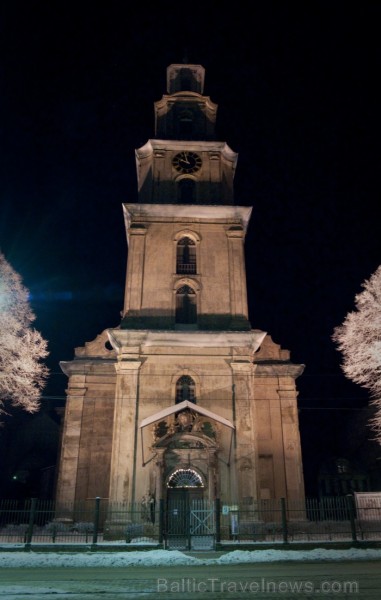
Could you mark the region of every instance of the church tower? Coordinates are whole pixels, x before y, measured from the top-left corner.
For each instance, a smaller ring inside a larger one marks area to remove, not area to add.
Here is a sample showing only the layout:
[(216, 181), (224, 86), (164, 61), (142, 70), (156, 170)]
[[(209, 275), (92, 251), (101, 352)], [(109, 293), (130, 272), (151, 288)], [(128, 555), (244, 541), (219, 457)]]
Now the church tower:
[(128, 245), (128, 259), (123, 313), (120, 326), (103, 331), (95, 340), (76, 350), (73, 361), (60, 363), (69, 380), (57, 492), (57, 500), (71, 501), (98, 496), (117, 501), (139, 502), (148, 496), (166, 502), (179, 497), (220, 499), (222, 503), (251, 505), (255, 501), (281, 498), (303, 500), (304, 491), (295, 381), (305, 367), (291, 363), (289, 352), (274, 343), (268, 333), (251, 328), (248, 314), (244, 244), (252, 208), (235, 204), (233, 184), (238, 155), (224, 142), (216, 140), (215, 130), (217, 107), (204, 92), (204, 67), (191, 64), (171, 64), (167, 69), (167, 93), (154, 104), (155, 136), (136, 151), (138, 203), (123, 205)]

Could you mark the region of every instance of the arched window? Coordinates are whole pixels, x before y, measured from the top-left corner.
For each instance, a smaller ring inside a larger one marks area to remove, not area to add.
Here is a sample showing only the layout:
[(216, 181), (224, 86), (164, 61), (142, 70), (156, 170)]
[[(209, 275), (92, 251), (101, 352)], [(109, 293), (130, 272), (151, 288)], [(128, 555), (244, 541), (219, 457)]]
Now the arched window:
[(185, 285), (180, 287), (177, 291), (176, 296), (176, 309), (175, 322), (179, 324), (197, 324), (197, 318), (196, 295), (194, 290), (188, 285)]
[[(193, 129), (193, 114), (190, 110), (186, 110), (181, 112), (179, 120), (179, 127), (180, 139), (192, 139)], [(188, 85), (188, 89), (190, 89), (190, 83), (188, 79), (186, 84), (184, 85)], [(183, 89), (187, 89), (185, 86)]]
[(176, 271), (177, 274), (194, 274), (197, 272), (196, 265), (196, 245), (194, 241), (188, 237), (182, 237), (177, 244)]
[(195, 387), (195, 382), (191, 377), (187, 375), (183, 375), (177, 380), (176, 385), (176, 396), (175, 403), (177, 404), (187, 400), (191, 402), (196, 404)]
[(195, 196), (195, 181), (190, 178), (182, 178), (178, 183), (178, 191), (179, 189), (178, 199), (179, 203), (184, 204), (191, 204), (195, 202), (194, 198)]

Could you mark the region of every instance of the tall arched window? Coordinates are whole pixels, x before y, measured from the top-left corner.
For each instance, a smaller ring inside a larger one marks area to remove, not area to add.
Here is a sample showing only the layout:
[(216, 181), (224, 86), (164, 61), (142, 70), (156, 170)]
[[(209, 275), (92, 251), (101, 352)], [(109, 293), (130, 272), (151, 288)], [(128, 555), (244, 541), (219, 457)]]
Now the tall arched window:
[(191, 377), (187, 375), (183, 375), (177, 380), (176, 385), (176, 398), (175, 403), (177, 404), (183, 401), (187, 400), (191, 402), (196, 403), (195, 389), (195, 382)]
[(188, 285), (184, 285), (177, 290), (176, 297), (176, 312), (175, 319), (176, 323), (181, 324), (197, 324), (197, 318), (196, 295), (194, 290)]
[(191, 238), (187, 237), (182, 237), (177, 244), (176, 269), (176, 274), (194, 274), (197, 272), (196, 265), (196, 244)]

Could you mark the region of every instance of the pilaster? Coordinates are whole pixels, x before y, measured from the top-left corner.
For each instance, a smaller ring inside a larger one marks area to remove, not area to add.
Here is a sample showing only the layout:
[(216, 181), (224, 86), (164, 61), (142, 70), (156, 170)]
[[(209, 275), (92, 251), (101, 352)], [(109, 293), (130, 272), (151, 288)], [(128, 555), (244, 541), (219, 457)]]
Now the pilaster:
[(287, 493), (288, 500), (302, 500), (304, 496), (304, 483), (303, 479), (300, 434), (299, 431), (296, 395), (296, 391), (292, 381), (281, 381), (279, 388), (279, 395), (281, 410), (281, 420), (284, 458), (284, 465)]
[(164, 499), (163, 481), (164, 463), (164, 455), (165, 449), (156, 448), (155, 471), (155, 487), (156, 501)]
[(247, 503), (252, 502), (257, 496), (256, 488), (257, 486), (257, 450), (255, 424), (252, 409), (252, 405), (254, 393), (253, 386), (253, 381), (255, 366), (253, 363), (247, 361), (237, 362), (231, 362), (231, 367), (233, 374), (233, 411), (234, 425), (236, 426), (235, 441), (235, 474), (238, 492), (238, 498), (233, 497), (232, 500), (241, 502), (244, 498)]
[(243, 247), (245, 234), (242, 227), (232, 227), (227, 232), (229, 254), (229, 276), (231, 312), (232, 323), (230, 327), (242, 328), (242, 322), (248, 321), (247, 291), (246, 286), (246, 278), (244, 262), (244, 251)]
[(136, 469), (137, 463), (138, 438), (139, 373), (141, 361), (133, 359), (124, 359), (123, 355), (115, 366), (117, 375), (114, 417), (110, 485), (110, 492), (109, 497), (111, 501), (122, 501), (135, 502)]
[(259, 491), (261, 499), (286, 497), (290, 499), (302, 499), (304, 495), (304, 487), (297, 407), (297, 396), (295, 380), (303, 371), (305, 365), (298, 365), (285, 361), (272, 361), (268, 363), (258, 362), (256, 373), (256, 420), (258, 421), (259, 433), (258, 447), (260, 471)]
[(128, 242), (129, 248), (128, 267), (126, 279), (125, 295), (124, 314), (128, 313), (137, 314), (141, 308), (142, 301), (144, 266), (145, 245), (146, 233), (146, 228), (141, 224), (135, 224), (131, 223), (128, 232)]
[(60, 469), (57, 484), (57, 489), (56, 498), (58, 506), (66, 505), (68, 506), (73, 504), (76, 498), (76, 490), (78, 470), (79, 456), (84, 400), (87, 389), (85, 385), (85, 376), (75, 375), (70, 378), (68, 387), (62, 440), (63, 439), (61, 455)]

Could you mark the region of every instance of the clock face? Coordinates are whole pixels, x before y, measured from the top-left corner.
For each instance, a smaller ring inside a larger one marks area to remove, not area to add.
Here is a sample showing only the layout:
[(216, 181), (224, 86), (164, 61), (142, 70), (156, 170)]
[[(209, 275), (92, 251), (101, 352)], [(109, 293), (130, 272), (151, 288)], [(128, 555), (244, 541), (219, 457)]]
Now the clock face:
[(201, 169), (202, 161), (200, 156), (194, 152), (190, 151), (182, 151), (175, 155), (173, 159), (172, 163), (175, 169), (181, 173), (186, 173), (190, 174), (195, 172)]

